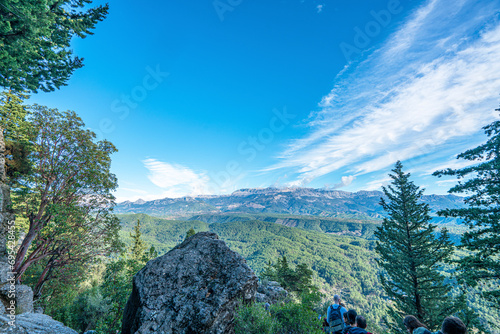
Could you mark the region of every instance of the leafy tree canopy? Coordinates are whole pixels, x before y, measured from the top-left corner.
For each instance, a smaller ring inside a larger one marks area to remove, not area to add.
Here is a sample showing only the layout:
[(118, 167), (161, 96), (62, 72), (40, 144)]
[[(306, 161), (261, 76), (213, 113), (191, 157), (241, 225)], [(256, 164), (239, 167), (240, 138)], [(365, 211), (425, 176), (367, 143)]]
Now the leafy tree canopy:
[(14, 268), (19, 280), (29, 267), (36, 263), (45, 263), (35, 287), (37, 294), (46, 281), (55, 277), (66, 267), (76, 263), (90, 265), (97, 259), (114, 251), (120, 244), (118, 239), (119, 221), (112, 214), (114, 199), (112, 192), (117, 186), (116, 176), (110, 172), (111, 159), (110, 155), (117, 150), (109, 141), (95, 141), (95, 134), (86, 128), (81, 119), (72, 111), (62, 112), (35, 104), (28, 115), (29, 127), (28, 135), (32, 149), (29, 158), (33, 167), (32, 172), (22, 178), (17, 193), (16, 201), (23, 203), (23, 211), (19, 213), (28, 220), (29, 225), (21, 227), (25, 233), (17, 253)]
[(28, 124), (25, 119), (29, 108), (23, 104), (24, 100), (28, 97), (25, 94), (12, 91), (5, 91), (0, 94), (0, 128), (3, 132), (3, 136), (6, 150), (5, 153), (6, 174), (8, 178), (8, 181), (11, 186), (16, 186), (16, 181), (20, 176), (28, 174), (31, 170), (31, 166), (28, 157), (30, 150), (30, 146), (28, 138)]

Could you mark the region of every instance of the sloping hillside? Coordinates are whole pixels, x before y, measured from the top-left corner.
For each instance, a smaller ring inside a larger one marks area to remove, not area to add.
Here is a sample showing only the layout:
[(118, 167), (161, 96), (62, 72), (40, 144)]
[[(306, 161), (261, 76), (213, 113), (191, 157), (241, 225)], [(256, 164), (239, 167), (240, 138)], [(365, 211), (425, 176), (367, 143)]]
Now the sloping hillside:
[(118, 215), (123, 225), (122, 237), (126, 240), (136, 220), (141, 219), (141, 230), (147, 242), (154, 245), (162, 254), (183, 240), (187, 230), (192, 227), (197, 231), (209, 230), (218, 234), (220, 238), (226, 242), (232, 250), (236, 251), (245, 257), (250, 265), (257, 273), (261, 272), (268, 261), (275, 261), (281, 256), (286, 256), (291, 264), (306, 263), (313, 269), (316, 283), (330, 296), (337, 292), (341, 292), (348, 306), (356, 308), (368, 316), (372, 323), (380, 323), (385, 303), (381, 295), (382, 290), (378, 283), (377, 270), (372, 251), (375, 243), (361, 238), (349, 236), (339, 236), (295, 228), (274, 223), (251, 220), (240, 222), (235, 221), (210, 224), (194, 220), (188, 221), (176, 221), (142, 215)]

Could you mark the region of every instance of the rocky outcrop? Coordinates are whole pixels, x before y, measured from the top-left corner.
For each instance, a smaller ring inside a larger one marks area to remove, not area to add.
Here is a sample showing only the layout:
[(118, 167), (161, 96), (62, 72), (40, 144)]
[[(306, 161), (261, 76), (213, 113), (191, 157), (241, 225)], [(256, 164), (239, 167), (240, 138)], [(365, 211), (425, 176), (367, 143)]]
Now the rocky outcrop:
[(134, 276), (133, 289), (124, 312), (122, 334), (137, 333), (174, 333), (178, 334), (199, 333), (233, 333), (233, 323), (236, 306), (241, 302), (254, 301), (258, 279), (242, 257), (228, 248), (224, 241), (220, 240), (214, 232), (200, 232), (184, 241), (166, 254), (148, 262), (146, 266)]
[(288, 292), (280, 286), (279, 282), (272, 281), (264, 282), (258, 285), (256, 296), (256, 302), (263, 303), (275, 304), (279, 302), (284, 300), (288, 296)]
[(5, 315), (0, 315), (0, 333), (11, 334), (79, 334), (75, 331), (66, 327), (61, 323), (44, 314), (32, 313), (25, 313), (16, 316), (14, 325), (8, 322), (12, 321)]

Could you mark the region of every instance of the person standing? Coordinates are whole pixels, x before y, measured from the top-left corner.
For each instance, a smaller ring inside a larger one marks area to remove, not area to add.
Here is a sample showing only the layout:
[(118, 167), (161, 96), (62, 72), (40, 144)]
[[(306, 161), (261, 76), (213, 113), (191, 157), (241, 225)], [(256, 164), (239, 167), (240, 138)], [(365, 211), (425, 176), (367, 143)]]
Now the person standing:
[(341, 334), (343, 330), (346, 325), (344, 322), (344, 315), (347, 311), (345, 307), (341, 306), (340, 297), (339, 295), (335, 294), (333, 298), (335, 303), (328, 308), (327, 315), (327, 321), (329, 325), (331, 333), (337, 334)]

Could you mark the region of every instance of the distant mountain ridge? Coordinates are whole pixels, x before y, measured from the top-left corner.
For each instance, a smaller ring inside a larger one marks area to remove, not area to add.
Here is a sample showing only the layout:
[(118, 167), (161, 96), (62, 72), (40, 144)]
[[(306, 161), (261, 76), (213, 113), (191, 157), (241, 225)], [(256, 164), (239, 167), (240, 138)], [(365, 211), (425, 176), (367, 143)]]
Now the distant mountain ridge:
[[(150, 201), (139, 200), (134, 202), (127, 201), (119, 203), (115, 209), (115, 213), (143, 213), (154, 216), (163, 217), (185, 217), (203, 214), (212, 214), (234, 212), (258, 214), (256, 213), (320, 216), (325, 217), (350, 216), (375, 219), (381, 219), (385, 214), (379, 203), (383, 193), (379, 191), (366, 191), (350, 192), (334, 190), (307, 188), (250, 188), (238, 190), (228, 195), (207, 195), (191, 197), (167, 198)], [(459, 208), (464, 206), (462, 197), (451, 195), (423, 195), (423, 202), (428, 204), (433, 214), (440, 210), (447, 208)]]

